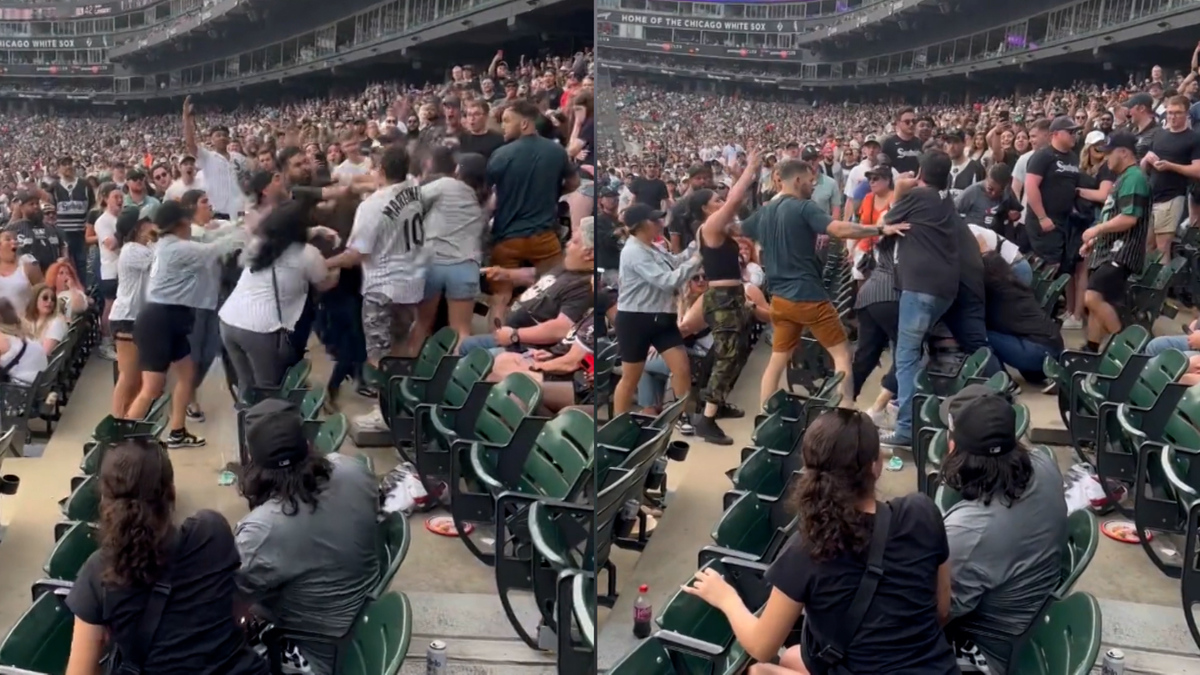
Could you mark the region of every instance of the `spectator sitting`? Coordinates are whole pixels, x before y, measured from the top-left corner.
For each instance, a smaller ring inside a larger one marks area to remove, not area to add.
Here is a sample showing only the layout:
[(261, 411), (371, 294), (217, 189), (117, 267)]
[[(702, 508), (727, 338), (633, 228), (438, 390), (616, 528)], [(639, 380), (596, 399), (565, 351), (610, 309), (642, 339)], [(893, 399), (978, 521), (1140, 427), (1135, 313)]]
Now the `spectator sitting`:
[[(106, 451), (100, 470), (100, 498), (99, 549), (84, 563), (65, 603), (76, 617), (67, 672), (76, 675), (97, 674), (100, 661), (111, 641), (125, 662), (140, 661), (143, 675), (180, 675), (202, 673), (220, 673), (230, 675), (268, 675), (268, 664), (250, 649), (233, 615), (236, 592), (234, 576), (238, 566), (237, 552), (228, 522), (218, 512), (202, 510), (176, 527), (172, 523), (176, 497), (173, 469), (167, 452), (155, 442), (133, 439)], [(149, 610), (155, 584), (167, 579), (172, 586), (149, 644), (143, 634), (143, 617)]]
[(30, 339), (19, 314), (10, 301), (0, 297), (0, 382), (9, 381), (26, 385), (32, 384), (38, 374), (48, 366), (47, 354), (39, 341)]
[[(942, 468), (942, 482), (960, 493), (963, 500), (950, 508), (944, 519), (949, 546), (952, 599), (948, 632), (955, 644), (961, 666), (979, 665), (978, 653), (982, 653), (989, 673), (1001, 675), (1006, 672), (1014, 640), (1026, 630), (1061, 578), (1061, 550), (1067, 534), (1067, 513), (1060, 470), (1051, 456), (1029, 451), (1019, 443), (1015, 433), (1016, 415), (1008, 399), (982, 385), (970, 385), (942, 404), (941, 415), (950, 428), (950, 452)], [(965, 644), (972, 641), (978, 652)]]
[(1003, 252), (992, 252), (984, 256), (987, 330), (988, 341), (996, 356), (1004, 365), (1018, 370), (1027, 382), (1038, 384), (1045, 380), (1042, 368), (1046, 356), (1057, 359), (1064, 347), (1059, 327), (1047, 316), (1031, 289), (1016, 276), (1015, 271), (1003, 257)]
[(83, 290), (83, 286), (76, 275), (74, 269), (68, 261), (59, 261), (50, 265), (45, 274), (46, 283), (51, 284), (57, 296), (63, 316), (70, 320), (88, 308), (89, 301)]
[(834, 665), (818, 657), (833, 635), (838, 635), (867, 571), (868, 552), (877, 526), (887, 535), (883, 548), (883, 571), (868, 611), (850, 640), (839, 647), (846, 656), (835, 665), (852, 673), (920, 673), (924, 675), (956, 675), (959, 671), (941, 626), (950, 606), (947, 539), (939, 511), (927, 497), (916, 493), (884, 503), (875, 500), (875, 486), (884, 467), (876, 428), (867, 416), (856, 410), (838, 408), (816, 418), (803, 436), (801, 451), (805, 469), (795, 496), (799, 514), (798, 532), (767, 571), (766, 579), (774, 588), (763, 611), (756, 617), (746, 608), (731, 585), (710, 569), (698, 571), (693, 586), (683, 588), (722, 611), (728, 618), (739, 643), (758, 662), (770, 663), (801, 616), (805, 617), (802, 646), (789, 649), (779, 661), (780, 666), (752, 666), (750, 673), (832, 673)]
[(39, 343), (46, 354), (50, 354), (67, 335), (67, 325), (54, 292), (46, 283), (33, 287), (33, 300), (27, 308), (24, 323), (27, 335)]
[[(299, 410), (293, 403), (270, 399), (253, 406), (246, 414), (246, 439), (251, 459), (240, 478), (239, 489), (252, 510), (237, 525), (235, 536), (242, 563), (237, 576), (238, 587), (264, 617), (282, 629), (294, 628), (333, 639), (346, 635), (360, 612), (372, 587), (378, 582), (377, 525), (378, 495), (374, 479), (355, 459), (335, 453), (323, 457), (313, 450), (306, 439)], [(337, 652), (332, 644), (304, 640), (297, 643), (316, 675), (332, 675)]]

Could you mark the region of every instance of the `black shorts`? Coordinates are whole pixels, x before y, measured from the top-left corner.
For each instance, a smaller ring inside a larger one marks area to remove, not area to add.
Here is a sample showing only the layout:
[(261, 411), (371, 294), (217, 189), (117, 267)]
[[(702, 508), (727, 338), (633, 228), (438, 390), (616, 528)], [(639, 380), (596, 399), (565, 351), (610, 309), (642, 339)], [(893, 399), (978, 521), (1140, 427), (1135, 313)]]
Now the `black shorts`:
[(140, 369), (144, 372), (165, 373), (170, 365), (190, 355), (190, 342), (189, 338), (194, 322), (194, 309), (184, 306), (147, 303), (139, 314), (134, 326), (134, 342), (138, 349)]
[(1044, 232), (1036, 220), (1026, 222), (1025, 231), (1029, 239), (1029, 249), (1047, 264), (1057, 265), (1061, 273), (1070, 273), (1079, 260), (1079, 250), (1082, 245), (1082, 232), (1073, 232), (1065, 219), (1061, 223), (1056, 220), (1056, 227), (1049, 232)]
[(684, 341), (677, 324), (678, 319), (676, 314), (656, 313), (626, 312), (618, 311), (616, 318), (616, 334), (620, 359), (624, 363), (644, 363), (651, 347), (657, 350), (660, 354), (672, 348), (683, 345)]
[(103, 279), (98, 282), (98, 287), (102, 298), (106, 300), (113, 300), (117, 297), (118, 279)]
[(1126, 281), (1130, 273), (1126, 268), (1118, 263), (1110, 261), (1104, 263), (1089, 272), (1087, 290), (1099, 293), (1108, 304), (1119, 305), (1124, 300), (1126, 288)]
[(116, 321), (110, 321), (110, 331), (116, 340), (132, 340), (135, 322), (131, 320), (120, 320)]

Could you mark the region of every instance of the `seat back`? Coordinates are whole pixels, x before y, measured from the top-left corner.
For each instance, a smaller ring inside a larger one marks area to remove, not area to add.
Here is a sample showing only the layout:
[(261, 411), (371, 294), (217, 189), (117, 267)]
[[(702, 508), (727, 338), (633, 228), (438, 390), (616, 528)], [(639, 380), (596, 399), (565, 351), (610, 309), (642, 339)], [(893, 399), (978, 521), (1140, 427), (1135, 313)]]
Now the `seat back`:
[(752, 434), (751, 441), (752, 446), (765, 448), (779, 452), (792, 452), (799, 440), (796, 421), (786, 421), (782, 411), (769, 414)]
[(673, 403), (662, 410), (660, 414), (656, 416), (649, 426), (655, 429), (660, 429), (671, 428), (682, 415), (689, 398), (686, 394), (684, 397), (677, 400)]
[(299, 410), (303, 419), (308, 420), (315, 420), (320, 413), (324, 404), (326, 396), (326, 388), (322, 387), (316, 387), (307, 393), (299, 405)]
[(90, 523), (79, 522), (71, 526), (55, 544), (43, 569), (48, 578), (67, 581), (74, 581), (79, 571), (90, 555), (98, 549), (98, 534)]
[(562, 412), (543, 426), (525, 460), (519, 485), (526, 494), (537, 494), (554, 499), (563, 500), (574, 497), (585, 478), (590, 478), (593, 460), (595, 424), (591, 417), (579, 410), (570, 409)]
[(981, 376), (987, 364), (992, 357), (992, 353), (990, 349), (982, 346), (969, 356), (961, 365), (957, 376), (954, 383), (955, 391), (959, 391), (966, 386), (971, 378), (977, 378)]
[(712, 530), (711, 537), (717, 546), (744, 553), (757, 559), (767, 552), (774, 538), (775, 532), (771, 522), (771, 508), (755, 493), (747, 492), (736, 499), (722, 515)]
[(385, 514), (379, 523), (377, 540), (380, 574), (380, 580), (370, 597), (375, 598), (382, 596), (394, 578), (405, 558), (411, 541), (410, 528), (407, 519), (402, 512)]
[(533, 414), (541, 403), (541, 386), (525, 373), (511, 373), (489, 390), (482, 409), (474, 425), (475, 438), (489, 443), (507, 444), (522, 419)]
[(777, 495), (783, 481), (783, 460), (765, 448), (756, 448), (734, 471), (732, 476), (733, 488), (737, 490), (772, 495)]
[[(680, 590), (666, 603), (656, 620), (660, 628), (711, 644), (725, 651), (722, 658), (718, 659), (715, 673), (731, 672), (739, 663), (744, 663), (747, 658), (745, 651), (737, 642), (728, 620), (723, 613), (698, 597)], [(758, 613), (765, 604), (771, 587), (763, 581), (760, 569), (765, 566), (751, 564), (754, 568), (748, 569), (730, 558), (710, 562), (703, 567), (715, 571), (733, 586), (744, 603), (751, 612)], [(689, 672), (703, 672), (705, 662), (693, 657), (684, 657)], [(689, 579), (686, 585), (694, 585), (694, 579)]]
[(930, 444), (928, 454), (928, 464), (934, 467), (940, 467), (949, 451), (949, 432), (945, 429), (940, 429), (934, 436)]
[(1089, 675), (1098, 659), (1101, 646), (1101, 611), (1096, 599), (1087, 593), (1077, 592), (1063, 599), (1053, 602), (1046, 613), (1032, 630), (1029, 642), (1010, 664), (1010, 672), (1026, 675)]
[(1181, 352), (1173, 349), (1169, 349), (1151, 358), (1139, 374), (1131, 389), (1127, 400), (1133, 407), (1144, 408), (1151, 408), (1169, 384), (1178, 380), (1188, 367), (1188, 357)]
[(328, 417), (321, 423), (313, 441), (314, 448), (324, 456), (339, 451), (348, 433), (348, 423), (346, 417), (343, 413), (337, 413)]
[(413, 366), (413, 376), (424, 379), (433, 377), (442, 359), (450, 354), (456, 349), (459, 338), (457, 333), (453, 328), (445, 327), (440, 329), (424, 341)]
[(391, 591), (369, 602), (353, 627), (349, 644), (340, 648), (336, 672), (340, 675), (397, 675), (400, 671), (408, 652), (413, 630), (413, 612), (408, 598), (399, 592)]
[(594, 571), (600, 569), (607, 562), (614, 536), (614, 527), (623, 504), (629, 499), (640, 498), (648, 471), (648, 467), (613, 468), (608, 474), (609, 483), (601, 489), (595, 500), (594, 507), (594, 535), (590, 543), (591, 549), (587, 557), (591, 559), (589, 569)]
[(68, 520), (89, 523), (94, 523), (98, 521), (100, 500), (99, 477), (95, 475), (88, 475), (68, 497), (63, 507), (63, 515)]
[(312, 370), (311, 362), (306, 359), (301, 359), (286, 372), (280, 388), (284, 392), (294, 391), (302, 388), (310, 375)]
[(1107, 377), (1116, 377), (1122, 370), (1132, 355), (1141, 350), (1149, 340), (1149, 332), (1141, 326), (1134, 325), (1125, 329), (1110, 339), (1106, 347), (1100, 355), (1096, 374)]
[(64, 599), (53, 593), (44, 593), (34, 601), (10, 630), (0, 645), (0, 664), (20, 668), (37, 673), (60, 674), (65, 672), (70, 651), (75, 617), (66, 606)]
[(1088, 509), (1082, 509), (1070, 514), (1068, 521), (1068, 535), (1062, 553), (1062, 580), (1054, 592), (1059, 598), (1066, 597), (1092, 560), (1098, 547), (1098, 524), (1096, 516)]
[(475, 384), (485, 379), (490, 373), (493, 363), (493, 357), (489, 351), (480, 349), (471, 351), (457, 361), (444, 391), (441, 405), (450, 408), (461, 408)]

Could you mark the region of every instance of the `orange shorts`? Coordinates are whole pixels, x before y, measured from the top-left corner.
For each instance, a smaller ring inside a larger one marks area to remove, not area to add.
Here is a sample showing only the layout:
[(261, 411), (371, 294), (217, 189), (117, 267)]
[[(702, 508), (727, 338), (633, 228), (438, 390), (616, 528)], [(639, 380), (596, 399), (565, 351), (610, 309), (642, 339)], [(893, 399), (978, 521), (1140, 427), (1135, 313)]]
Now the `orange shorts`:
[(513, 269), (528, 265), (537, 267), (540, 273), (544, 263), (562, 255), (562, 248), (556, 231), (551, 230), (525, 237), (507, 239), (494, 243), (491, 253), (491, 266)]
[(770, 314), (774, 332), (772, 340), (773, 353), (791, 353), (799, 346), (804, 329), (808, 328), (816, 340), (827, 349), (843, 343), (848, 339), (837, 311), (829, 301), (811, 302), (795, 302), (778, 297), (772, 297), (770, 305)]

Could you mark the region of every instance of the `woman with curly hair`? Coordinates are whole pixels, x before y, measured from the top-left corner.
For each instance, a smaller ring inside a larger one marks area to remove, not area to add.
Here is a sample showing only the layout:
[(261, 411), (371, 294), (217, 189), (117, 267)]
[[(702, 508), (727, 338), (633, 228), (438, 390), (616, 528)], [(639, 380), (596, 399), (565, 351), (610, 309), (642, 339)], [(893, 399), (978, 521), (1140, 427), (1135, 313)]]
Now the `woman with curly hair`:
[[(235, 573), (241, 564), (229, 523), (216, 511), (202, 510), (177, 527), (173, 523), (176, 495), (172, 465), (165, 449), (154, 441), (128, 441), (107, 451), (99, 473), (100, 495), (99, 549), (84, 563), (66, 601), (76, 620), (66, 675), (98, 675), (100, 660), (114, 645), (123, 662), (140, 666), (141, 675), (268, 675), (268, 663), (248, 647), (243, 633), (235, 620)], [(169, 584), (160, 619), (151, 640), (142, 639), (143, 619), (158, 584)]]
[[(883, 467), (877, 428), (864, 413), (836, 408), (817, 417), (805, 433), (801, 449), (804, 471), (792, 498), (798, 517), (797, 533), (772, 564), (765, 576), (774, 589), (759, 616), (746, 607), (735, 589), (712, 569), (701, 569), (686, 590), (724, 612), (741, 646), (761, 664), (750, 667), (751, 675), (878, 673), (893, 675), (958, 675), (954, 654), (942, 630), (950, 609), (950, 579), (947, 538), (940, 514), (929, 497), (916, 493), (886, 502), (876, 500), (876, 485)], [(849, 609), (868, 573), (866, 561), (877, 525), (886, 529), (882, 566), (872, 598), (856, 631), (846, 631)], [(805, 621), (801, 647), (793, 647), (777, 660), (778, 651), (802, 615)], [(835, 659), (824, 649), (838, 641), (845, 658)]]

